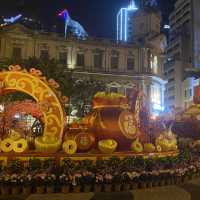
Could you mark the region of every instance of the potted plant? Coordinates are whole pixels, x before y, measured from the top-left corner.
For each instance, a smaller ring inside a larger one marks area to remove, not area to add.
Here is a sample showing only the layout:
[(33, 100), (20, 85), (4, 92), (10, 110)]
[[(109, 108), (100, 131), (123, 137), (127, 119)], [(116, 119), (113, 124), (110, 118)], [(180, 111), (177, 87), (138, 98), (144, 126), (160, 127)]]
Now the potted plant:
[(21, 179), (20, 175), (18, 174), (13, 174), (10, 176), (10, 180), (11, 190), (12, 195), (16, 195), (20, 193), (21, 189), (20, 179)]
[(69, 174), (64, 173), (60, 175), (59, 178), (59, 183), (61, 187), (61, 192), (66, 194), (67, 193), (71, 192), (70, 191), (71, 178), (70, 180), (71, 176), (67, 175)]
[(83, 177), (81, 172), (79, 171), (74, 171), (72, 174), (72, 181), (71, 185), (72, 183), (73, 192), (77, 193), (81, 192), (82, 187), (83, 183)]
[(100, 171), (96, 172), (95, 177), (94, 193), (95, 192), (101, 192), (102, 190), (103, 185), (104, 181), (104, 178), (101, 172)]
[(4, 195), (8, 195), (10, 191), (10, 175), (5, 172), (2, 172), (0, 176), (0, 184), (1, 194)]
[(116, 171), (113, 176), (113, 180), (112, 181), (114, 185), (114, 191), (116, 192), (120, 192), (121, 190), (121, 173), (120, 173)]
[(147, 183), (149, 176), (148, 178), (148, 173), (144, 172), (141, 172), (139, 179), (139, 188), (146, 188), (147, 187)]
[(56, 175), (52, 173), (47, 173), (45, 177), (44, 183), (45, 183), (46, 188), (46, 192), (49, 193), (54, 193), (55, 189), (56, 177)]
[(36, 173), (33, 177), (34, 183), (36, 189), (36, 193), (39, 194), (43, 194), (45, 191), (45, 183), (46, 173), (44, 172), (38, 171), (40, 172)]
[(130, 179), (130, 188), (133, 189), (137, 189), (138, 188), (138, 184), (140, 175), (138, 172), (134, 171), (130, 172), (127, 173)]
[(10, 175), (10, 182), (11, 190), (12, 194), (19, 194), (20, 190), (21, 190), (20, 179), (20, 174), (21, 174), (23, 170), (23, 166), (21, 161), (17, 159), (15, 160), (13, 160), (9, 161), (7, 170)]
[(32, 188), (34, 183), (33, 180), (33, 175), (31, 173), (27, 172), (26, 172), (22, 174), (20, 180), (20, 182), (22, 186), (22, 194), (27, 196), (27, 195), (31, 194)]
[(92, 188), (93, 184), (94, 186), (95, 180), (95, 174), (93, 172), (89, 171), (85, 170), (87, 171), (82, 172), (83, 180), (84, 192), (91, 192)]
[(112, 188), (112, 184), (113, 176), (112, 175), (109, 171), (105, 173), (103, 177), (103, 181), (104, 189), (105, 192), (111, 192)]
[(121, 175), (122, 189), (124, 191), (129, 191), (130, 190), (131, 176), (130, 177), (131, 173), (127, 172), (123, 172)]

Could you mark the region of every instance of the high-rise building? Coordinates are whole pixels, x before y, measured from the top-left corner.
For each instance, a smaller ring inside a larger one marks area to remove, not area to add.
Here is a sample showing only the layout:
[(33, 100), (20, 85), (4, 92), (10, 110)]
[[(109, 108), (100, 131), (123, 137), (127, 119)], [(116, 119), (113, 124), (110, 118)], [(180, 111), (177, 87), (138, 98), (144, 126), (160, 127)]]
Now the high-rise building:
[(160, 30), (161, 18), (160, 12), (156, 9), (155, 9), (157, 5), (157, 1), (155, 0), (141, 0), (139, 4), (139, 7), (137, 7), (135, 1), (131, 0), (129, 6), (120, 9), (117, 15), (117, 39), (118, 41), (131, 42), (145, 37), (147, 40), (147, 36), (150, 37), (160, 34)]
[(193, 79), (191, 77), (184, 81), (184, 70), (187, 68), (200, 68), (200, 23), (199, 25), (200, 17), (200, 12), (199, 14), (200, 6), (200, 0), (177, 0), (175, 4), (174, 9), (169, 17), (169, 25), (170, 25), (168, 46), (166, 53), (167, 53), (166, 60), (164, 68), (164, 74), (169, 83), (166, 86), (166, 92), (165, 99), (166, 107), (170, 109), (173, 108), (184, 108), (189, 106), (193, 100), (194, 88), (198, 83)]
[(136, 5), (134, 0), (132, 0), (129, 5), (128, 7), (121, 8), (118, 13), (117, 16), (117, 39), (118, 41), (122, 41), (127, 42), (125, 41), (130, 41), (130, 38), (133, 31), (133, 27), (131, 26), (132, 20), (134, 14), (138, 9)]

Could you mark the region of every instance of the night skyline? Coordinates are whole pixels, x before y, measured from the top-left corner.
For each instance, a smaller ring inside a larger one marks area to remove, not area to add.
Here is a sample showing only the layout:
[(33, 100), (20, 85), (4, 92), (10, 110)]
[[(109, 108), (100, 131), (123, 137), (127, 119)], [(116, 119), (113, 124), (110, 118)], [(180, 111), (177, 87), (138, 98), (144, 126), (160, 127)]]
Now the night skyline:
[[(84, 2), (79, 0), (60, 0), (55, 2), (54, 0), (45, 0), (41, 1), (37, 0), (2, 0), (0, 11), (1, 15), (8, 16), (13, 16), (21, 13), (25, 16), (35, 18), (40, 21), (48, 27), (53, 27), (53, 25), (57, 25), (59, 31), (63, 27), (63, 23), (62, 19), (57, 16), (58, 12), (65, 8), (67, 8), (72, 18), (78, 21), (86, 30), (89, 34), (91, 36), (109, 38), (115, 39), (116, 35), (116, 15), (120, 8), (128, 6), (129, 0), (102, 0), (97, 2), (90, 0), (84, 0)], [(165, 0), (158, 0), (159, 7), (162, 13), (163, 17), (163, 21), (167, 23), (168, 16), (172, 9), (174, 4), (175, 0), (163, 1)], [(136, 3), (140, 3), (137, 0)]]

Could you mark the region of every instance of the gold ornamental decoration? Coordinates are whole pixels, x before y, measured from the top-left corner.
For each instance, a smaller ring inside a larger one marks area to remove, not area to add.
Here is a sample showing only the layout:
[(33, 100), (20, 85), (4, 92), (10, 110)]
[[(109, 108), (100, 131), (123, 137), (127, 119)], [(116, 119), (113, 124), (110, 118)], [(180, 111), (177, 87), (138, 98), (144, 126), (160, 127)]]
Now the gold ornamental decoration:
[[(4, 84), (3, 93), (16, 91), (23, 92), (33, 97), (38, 104), (41, 105), (43, 114), (44, 126), (44, 130), (43, 137), (46, 136), (57, 138), (59, 140), (61, 140), (63, 132), (64, 124), (64, 112), (59, 97), (56, 92), (58, 85), (51, 78), (50, 83), (46, 80), (46, 77), (42, 77), (41, 71), (33, 68), (29, 72), (23, 69), (18, 65), (16, 66), (9, 66), (9, 71), (0, 71), (0, 79)], [(56, 86), (55, 88), (52, 86)]]
[(125, 111), (122, 112), (119, 117), (118, 123), (121, 131), (124, 136), (129, 139), (135, 139), (137, 136), (138, 129), (137, 126), (137, 122), (134, 116), (131, 112), (125, 110)]

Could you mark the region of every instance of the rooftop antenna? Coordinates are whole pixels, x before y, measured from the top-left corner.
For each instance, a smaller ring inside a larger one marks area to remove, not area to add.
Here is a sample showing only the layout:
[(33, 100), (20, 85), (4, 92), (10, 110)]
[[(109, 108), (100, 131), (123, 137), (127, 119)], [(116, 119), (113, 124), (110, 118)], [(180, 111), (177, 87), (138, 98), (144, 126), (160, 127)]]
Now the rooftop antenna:
[(130, 0), (130, 3), (128, 7), (129, 10), (138, 10), (138, 7), (136, 5), (134, 0)]

